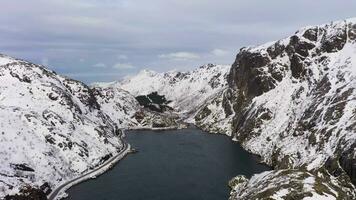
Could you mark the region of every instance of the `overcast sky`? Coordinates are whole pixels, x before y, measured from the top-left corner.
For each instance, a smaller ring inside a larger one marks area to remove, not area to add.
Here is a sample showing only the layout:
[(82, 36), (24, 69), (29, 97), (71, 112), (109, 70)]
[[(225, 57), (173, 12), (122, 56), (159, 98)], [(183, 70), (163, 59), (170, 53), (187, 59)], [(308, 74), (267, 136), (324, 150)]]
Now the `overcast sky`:
[(142, 69), (151, 69), (156, 71), (181, 70), (188, 70), (207, 63), (226, 64), (232, 64), (240, 47), (254, 45), (282, 38), (294, 33), (300, 27), (353, 17), (356, 17), (356, 0), (299, 0), (295, 1), (283, 0), (155, 0), (2, 0), (1, 4), (0, 21), (0, 53), (29, 60), (36, 63), (43, 64), (58, 72), (89, 83), (95, 81), (112, 81), (137, 72)]

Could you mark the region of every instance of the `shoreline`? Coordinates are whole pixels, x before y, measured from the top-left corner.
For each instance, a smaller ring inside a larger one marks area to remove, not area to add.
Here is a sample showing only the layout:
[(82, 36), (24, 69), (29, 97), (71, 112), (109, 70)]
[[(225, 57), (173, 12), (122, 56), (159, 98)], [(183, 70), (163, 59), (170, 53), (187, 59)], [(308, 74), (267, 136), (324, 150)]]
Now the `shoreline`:
[(109, 170), (117, 164), (122, 159), (130, 153), (131, 153), (132, 149), (131, 150), (131, 145), (127, 143), (122, 139), (125, 135), (123, 128), (122, 130), (121, 128), (122, 134), (121, 132), (120, 138), (123, 142), (124, 148), (114, 156), (106, 162), (99, 166), (98, 166), (94, 169), (87, 172), (81, 176), (73, 179), (67, 182), (62, 184), (56, 188), (47, 196), (48, 200), (58, 200), (66, 198), (68, 195), (66, 192), (67, 190), (76, 185), (86, 181), (90, 179), (94, 179), (103, 174)]
[(175, 130), (182, 129), (184, 128), (180, 128), (175, 126), (176, 127), (157, 127), (153, 128), (145, 127), (135, 127), (125, 129), (128, 131), (133, 130)]
[[(124, 138), (127, 134), (123, 131), (146, 130), (159, 131), (170, 130), (174, 130), (185, 129), (193, 127), (206, 133), (204, 134), (209, 134), (225, 136), (229, 137), (228, 135), (221, 133), (213, 133), (202, 129), (194, 124), (190, 124), (185, 127), (179, 127), (175, 126), (171, 127), (159, 127), (155, 128), (141, 127), (133, 127), (121, 129), (122, 133), (121, 132), (120, 138), (123, 142), (124, 146), (123, 150), (106, 162), (91, 171), (86, 173), (82, 176), (69, 181), (69, 182), (63, 184), (58, 187), (48, 195), (48, 200), (58, 200), (65, 199), (69, 195), (65, 192), (69, 189), (74, 186), (89, 180), (94, 179), (110, 170), (122, 159), (130, 153), (132, 153), (132, 148), (130, 144), (124, 141)], [(242, 144), (238, 141), (231, 140), (232, 142), (237, 144), (241, 146), (241, 148), (250, 154), (255, 158), (257, 163), (269, 167), (271, 171), (275, 168), (263, 161), (261, 156), (253, 153), (244, 148)]]
[[(137, 166), (137, 161), (143, 158), (150, 158), (151, 155), (153, 160), (158, 152), (147, 151), (152, 153), (148, 157), (144, 154), (134, 159), (131, 157), (126, 157), (127, 160), (122, 163), (119, 163), (113, 167), (113, 174), (108, 170), (109, 175), (104, 175), (103, 180), (100, 176), (96, 181), (95, 179), (89, 183), (76, 186), (72, 189), (68, 190), (69, 198), (73, 198), (76, 197), (86, 199), (97, 199), (101, 197), (118, 199), (123, 198), (123, 199), (137, 196), (134, 194), (130, 194), (131, 190), (138, 181), (140, 181), (140, 177), (132, 178), (137, 176), (130, 166)], [(222, 144), (213, 142), (216, 141), (223, 141), (224, 146), (230, 146), (234, 149), (240, 149), (236, 152), (240, 152), (251, 160), (257, 168), (264, 169), (264, 170), (258, 172), (270, 171), (271, 170), (267, 165), (262, 165), (253, 158), (250, 158), (251, 154), (236, 143), (232, 142), (229, 138), (221, 134), (209, 134), (193, 126), (188, 129), (162, 131), (151, 131), (141, 130), (129, 132), (127, 130), (125, 133), (127, 137), (125, 139), (134, 148), (138, 147), (139, 154), (141, 154), (141, 149), (145, 153), (147, 149), (151, 148), (150, 145), (155, 144), (157, 140), (159, 145), (161, 141), (164, 145), (166, 142), (159, 138), (167, 139), (167, 141), (175, 141), (179, 146), (183, 143), (179, 142), (173, 138), (184, 138), (184, 144), (188, 144), (191, 153), (196, 151), (196, 144), (206, 144), (207, 139), (211, 141), (210, 147), (220, 149), (217, 144)], [(248, 173), (238, 173), (228, 177), (225, 181), (219, 183), (219, 187), (227, 186), (229, 181), (237, 175), (240, 174), (250, 177), (250, 172)], [(100, 188), (104, 186), (104, 190), (93, 191), (93, 195), (88, 195), (88, 192), (91, 193), (91, 189), (86, 192), (86, 188), (91, 188), (97, 190), (94, 188)], [(123, 190), (118, 189), (119, 193), (115, 192), (116, 188), (123, 184), (126, 185), (130, 185), (129, 187), (125, 186)], [(167, 146), (167, 150), (170, 148), (172, 152), (179, 152), (175, 146)], [(116, 180), (123, 175), (129, 179), (120, 180)], [(232, 152), (234, 156), (233, 160), (238, 159), (235, 156), (240, 154)], [(144, 163), (148, 160), (145, 160), (138, 165), (145, 167)], [(231, 189), (227, 189), (224, 194), (228, 195)], [(122, 172), (120, 169), (122, 164), (125, 165)], [(106, 189), (106, 183), (111, 183)], [(166, 137), (167, 134), (177, 136), (170, 136)], [(179, 177), (173, 177), (175, 179), (179, 180)], [(156, 132), (160, 135), (156, 137)], [(147, 133), (148, 136), (142, 136)], [(152, 137), (154, 141), (150, 142)], [(132, 163), (132, 159), (136, 161)], [(210, 173), (214, 173), (214, 171), (210, 171)], [(138, 143), (135, 143), (137, 139)], [(131, 162), (125, 162), (129, 160)], [(186, 151), (185, 153), (190, 153)], [(110, 186), (115, 185), (115, 187)], [(156, 193), (151, 191), (151, 193)], [(140, 167), (139, 170), (143, 167)], [(149, 181), (150, 179), (145, 180)], [(161, 160), (165, 162), (167, 161)], [(184, 135), (186, 136), (179, 136)], [(196, 142), (189, 142), (194, 141)]]
[(122, 134), (121, 132), (120, 138), (123, 142), (125, 149), (114, 156), (106, 162), (92, 170), (79, 177), (73, 179), (67, 182), (62, 184), (56, 188), (47, 196), (48, 200), (60, 200), (65, 198), (69, 195), (65, 192), (72, 187), (79, 184), (91, 179), (94, 179), (103, 174), (109, 170), (117, 164), (122, 159), (130, 153), (132, 153), (132, 149), (130, 144), (124, 141), (124, 139), (123, 139), (126, 135), (124, 131), (137, 130), (151, 130), (155, 131), (166, 130), (175, 130), (187, 128), (185, 127), (182, 128), (175, 126), (171, 127), (159, 127), (155, 128), (141, 127), (133, 127), (122, 129), (121, 128)]

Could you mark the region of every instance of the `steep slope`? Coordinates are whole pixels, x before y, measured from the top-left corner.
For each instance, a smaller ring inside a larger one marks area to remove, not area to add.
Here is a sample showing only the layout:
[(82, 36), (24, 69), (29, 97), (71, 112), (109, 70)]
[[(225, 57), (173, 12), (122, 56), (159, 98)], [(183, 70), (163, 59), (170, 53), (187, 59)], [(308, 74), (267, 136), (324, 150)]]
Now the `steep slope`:
[(91, 89), (83, 83), (60, 76), (41, 66), (24, 61), (0, 55), (0, 138), (1, 149), (0, 154), (0, 199), (4, 198), (4, 195), (17, 193), (21, 190), (27, 193), (32, 188), (38, 188), (39, 186), (47, 192), (60, 184), (80, 175), (103, 162), (117, 153), (123, 145), (118, 136), (119, 132), (115, 124), (107, 115), (103, 113)]
[(336, 199), (343, 200), (353, 200), (355, 195), (349, 187), (342, 179), (331, 176), (324, 176), (320, 174), (315, 174), (304, 170), (286, 169), (284, 170), (277, 170), (264, 172), (253, 176), (250, 180), (247, 179), (243, 176), (239, 176), (230, 181), (229, 184), (232, 189), (229, 200), (239, 199), (240, 200), (255, 200), (259, 199), (264, 200), (264, 199), (273, 200), (285, 199), (308, 200), (332, 200)]
[(235, 96), (235, 92), (229, 88), (225, 88), (210, 98), (208, 98), (202, 106), (197, 109), (199, 110), (195, 113), (194, 118), (195, 125), (204, 130), (213, 133), (223, 133), (231, 137), (232, 131), (232, 121), (235, 115), (235, 112), (233, 108), (233, 104)]
[(226, 77), (229, 71), (230, 67), (226, 66), (208, 64), (200, 67), (192, 71), (184, 72), (174, 72), (160, 73), (144, 70), (135, 76), (127, 78), (119, 82), (108, 84), (98, 84), (102, 86), (109, 86), (123, 89), (135, 96), (142, 95), (147, 95), (153, 92), (158, 92), (158, 94), (165, 96), (167, 100), (172, 101), (169, 105), (175, 109), (181, 114), (185, 114), (187, 115), (202, 104), (207, 99), (227, 86)]
[[(229, 75), (229, 88), (224, 92), (229, 94), (228, 99), (218, 96), (201, 109), (195, 117), (197, 124), (204, 129), (213, 131), (220, 126), (228, 127), (222, 130), (241, 143), (246, 149), (261, 156), (263, 161), (279, 169), (297, 168), (317, 174), (324, 168), (329, 171), (324, 172), (347, 182), (356, 182), (356, 150), (356, 110), (356, 19), (350, 19), (319, 26), (309, 27), (300, 30), (288, 38), (256, 47), (243, 48), (237, 56)], [(355, 195), (354, 189), (348, 190), (344, 191), (353, 191), (351, 195)], [(221, 110), (228, 110), (222, 114)]]
[(112, 119), (117, 123), (120, 128), (127, 128), (131, 129), (144, 128), (179, 128), (183, 126), (179, 121), (178, 115), (170, 111), (160, 112), (155, 111), (147, 108), (139, 104), (135, 97), (128, 93), (128, 92), (110, 84), (106, 85), (101, 83), (101, 86), (97, 85), (92, 87), (93, 93), (96, 98), (101, 106), (101, 109)]
[(119, 128), (133, 127), (138, 125), (138, 123), (134, 116), (140, 110), (140, 106), (137, 100), (131, 94), (126, 91), (116, 87), (92, 87), (93, 94), (96, 98), (100, 106), (102, 111), (109, 115), (112, 120), (118, 124)]

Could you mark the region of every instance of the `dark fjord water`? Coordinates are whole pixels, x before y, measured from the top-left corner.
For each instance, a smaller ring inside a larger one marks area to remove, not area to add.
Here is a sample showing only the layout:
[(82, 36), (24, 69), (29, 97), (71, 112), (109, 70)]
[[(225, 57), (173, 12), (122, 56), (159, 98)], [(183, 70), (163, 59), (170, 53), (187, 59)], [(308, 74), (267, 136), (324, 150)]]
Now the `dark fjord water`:
[(229, 192), (228, 181), (235, 176), (241, 174), (245, 175), (249, 177), (255, 173), (270, 170), (267, 166), (259, 164), (254, 156), (245, 151), (236, 143), (232, 142), (230, 138), (222, 135), (218, 135), (206, 134), (199, 130), (194, 128), (189, 129), (160, 131), (133, 131), (127, 132), (126, 140), (135, 148), (139, 149), (138, 153), (129, 155), (118, 163), (113, 169), (95, 179), (85, 182), (73, 187), (68, 191), (70, 200), (141, 200), (145, 199), (150, 200), (213, 200), (228, 199)]

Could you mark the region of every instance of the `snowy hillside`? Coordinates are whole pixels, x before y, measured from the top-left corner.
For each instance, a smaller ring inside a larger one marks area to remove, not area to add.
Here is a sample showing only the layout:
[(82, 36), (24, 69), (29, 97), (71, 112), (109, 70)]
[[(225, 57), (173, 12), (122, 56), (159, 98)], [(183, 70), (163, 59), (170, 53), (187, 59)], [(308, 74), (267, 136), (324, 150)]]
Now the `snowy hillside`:
[(128, 93), (128, 92), (116, 87), (92, 87), (93, 93), (97, 100), (97, 101), (101, 107), (101, 110), (107, 114), (115, 122), (116, 122), (119, 128), (125, 128), (139, 125), (137, 121), (134, 117), (136, 113), (140, 110), (140, 106), (135, 97)]
[(255, 47), (244, 48), (237, 56), (229, 75), (229, 88), (225, 91), (230, 93), (229, 98), (222, 99), (221, 95), (212, 100), (196, 115), (197, 124), (204, 129), (213, 131), (219, 127), (229, 127), (221, 130), (228, 134), (232, 134), (233, 138), (241, 142), (245, 148), (254, 153), (262, 156), (263, 161), (279, 169), (297, 168), (305, 170), (315, 174), (326, 168), (326, 173), (346, 181), (356, 183), (356, 150), (356, 90), (356, 18), (318, 26), (308, 27), (300, 30), (292, 36), (282, 40)]
[(210, 64), (198, 68), (192, 71), (184, 72), (175, 72), (159, 73), (152, 71), (144, 70), (135, 76), (126, 78), (124, 81), (108, 84), (98, 84), (105, 87), (109, 85), (113, 87), (122, 88), (135, 96), (142, 95), (147, 95), (153, 92), (158, 92), (158, 94), (163, 95), (172, 102), (170, 106), (174, 108), (182, 114), (186, 114), (199, 106), (207, 99), (223, 89), (227, 84), (226, 77), (231, 66), (214, 65)]
[(175, 113), (167, 112), (162, 113), (153, 111), (145, 108), (139, 104), (135, 97), (122, 89), (109, 84), (107, 85), (97, 85), (92, 87), (93, 93), (101, 107), (101, 110), (107, 114), (112, 120), (116, 122), (119, 128), (161, 128), (168, 127), (172, 128), (175, 127), (177, 128), (183, 126), (178, 122), (179, 118)]
[[(303, 28), (290, 37), (256, 47), (243, 48), (237, 56), (233, 66), (206, 65), (192, 71), (159, 73), (145, 70), (134, 76), (119, 82), (94, 84), (91, 88), (80, 82), (58, 75), (42, 66), (0, 55), (0, 161), (0, 199), (7, 194), (18, 193), (23, 186), (52, 188), (89, 170), (116, 154), (124, 145), (118, 136), (120, 128), (148, 128), (181, 127), (180, 120), (184, 120), (195, 123), (200, 128), (215, 133), (225, 133), (241, 143), (243, 147), (253, 153), (261, 156), (263, 162), (273, 166), (275, 170), (255, 175), (249, 180), (239, 175), (230, 181), (232, 199), (356, 199), (356, 165), (356, 18), (323, 25)], [(143, 107), (136, 98), (141, 95), (142, 102), (151, 100), (153, 94), (157, 97), (164, 99), (164, 109), (152, 101)], [(148, 109), (153, 106), (158, 110)]]
[(322, 173), (314, 174), (305, 170), (289, 169), (284, 170), (278, 170), (268, 171), (255, 175), (249, 180), (242, 176), (237, 176), (229, 182), (229, 185), (232, 189), (229, 200), (251, 200), (251, 199), (255, 200), (259, 199), (264, 200), (283, 200), (287, 199), (306, 200), (333, 200), (337, 199), (344, 200), (353, 200), (356, 193), (348, 188), (348, 184), (341, 181), (337, 178), (330, 176), (322, 176)]
[(79, 175), (116, 154), (123, 145), (118, 136), (118, 130), (113, 122), (107, 115), (103, 113), (91, 89), (82, 83), (57, 75), (52, 71), (46, 69), (42, 66), (0, 55), (0, 144), (1, 148), (0, 155), (0, 200), (6, 195), (17, 193), (23, 185), (36, 188), (40, 186), (45, 187), (49, 185), (52, 189), (59, 184)]

